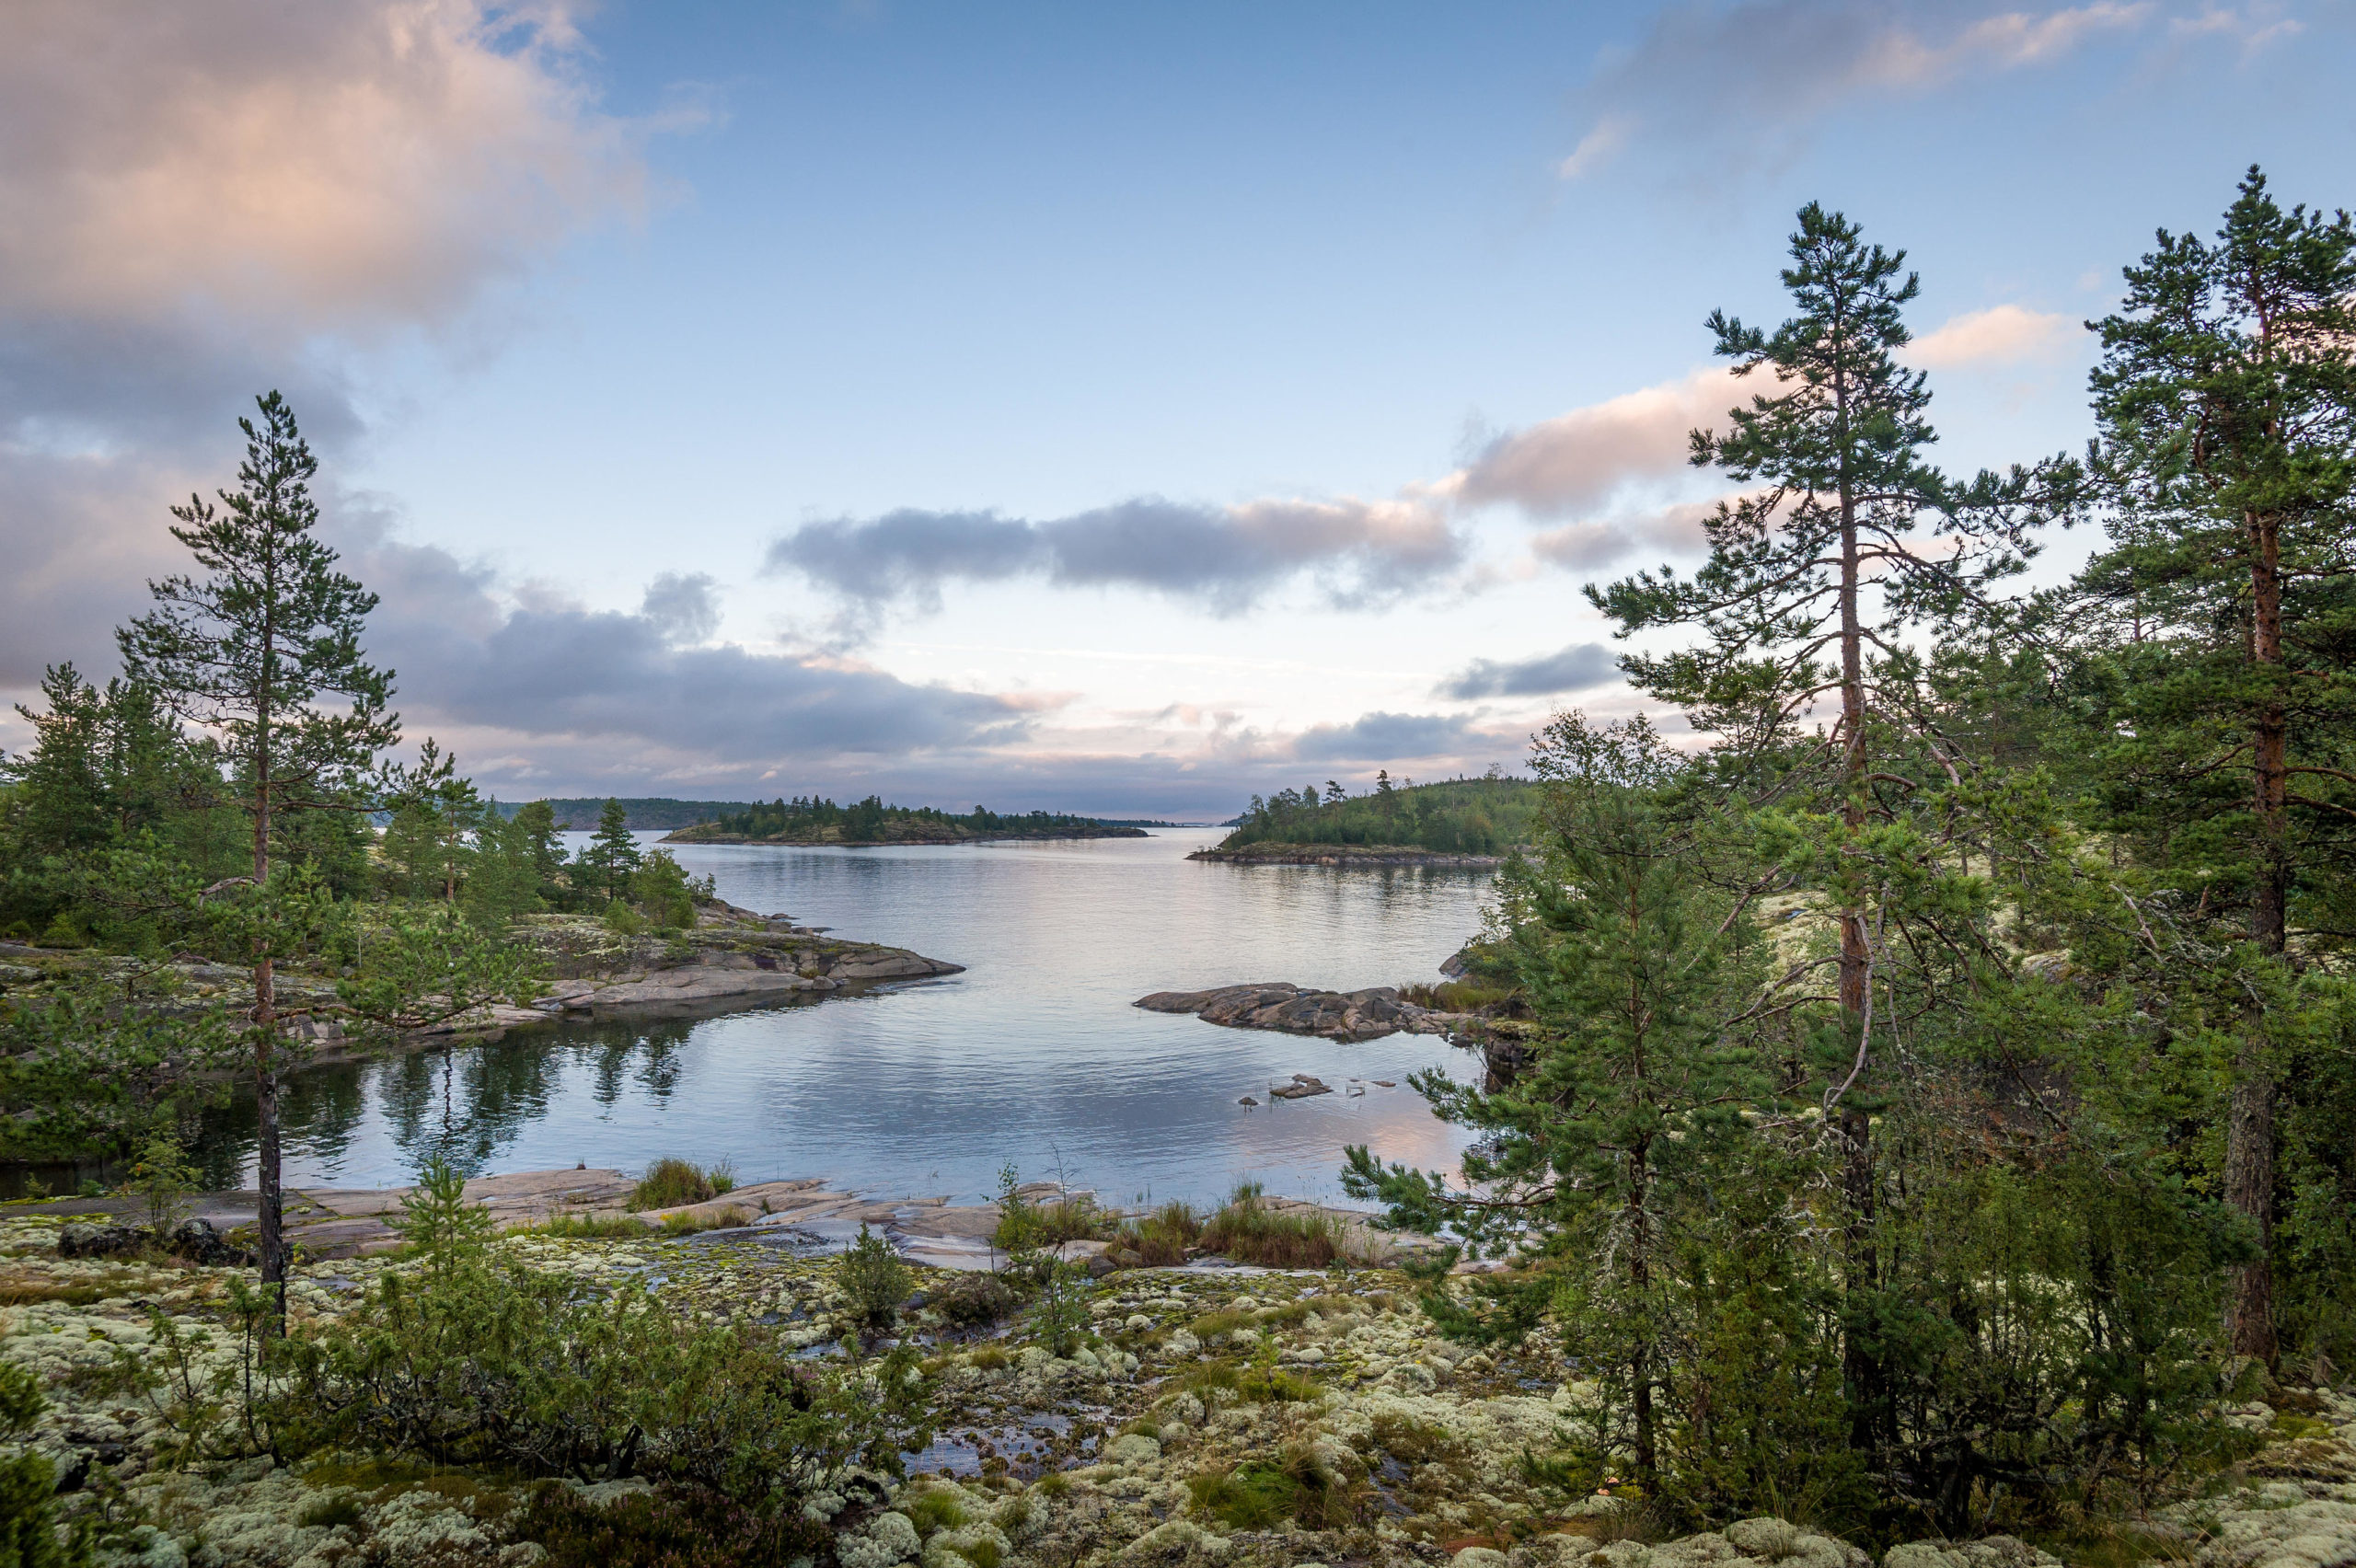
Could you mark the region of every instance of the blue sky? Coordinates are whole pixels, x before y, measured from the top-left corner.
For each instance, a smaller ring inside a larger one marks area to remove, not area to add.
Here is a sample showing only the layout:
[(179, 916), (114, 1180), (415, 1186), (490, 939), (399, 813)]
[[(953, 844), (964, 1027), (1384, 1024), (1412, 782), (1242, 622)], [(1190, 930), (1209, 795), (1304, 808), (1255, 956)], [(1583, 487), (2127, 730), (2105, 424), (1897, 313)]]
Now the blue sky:
[(906, 801), (1218, 815), (1276, 785), (1510, 766), (1552, 707), (1630, 709), (1579, 583), (1692, 553), (1692, 508), (1725, 488), (1679, 466), (1682, 430), (1725, 405), (1701, 320), (1715, 306), (1773, 322), (1784, 239), (1803, 201), (1841, 206), (1923, 270), (1915, 326), (1950, 467), (2028, 459), (2084, 442), (2085, 332), (2156, 226), (2210, 228), (2252, 160), (2288, 201), (2349, 201), (2348, 9), (2326, 5), (1181, 6), (625, 4), (485, 9), (468, 0), (209, 4), (138, 18), (43, 0), (0, 70), (0, 432), (16, 587), (0, 589), (0, 684), (21, 693), (58, 657), (106, 667), (106, 629), (171, 562), (165, 503), (228, 478), (238, 401), (268, 384), (295, 396), (332, 479), (330, 526), (385, 603), (375, 642), (400, 672), (404, 713), (501, 793), (884, 793)]

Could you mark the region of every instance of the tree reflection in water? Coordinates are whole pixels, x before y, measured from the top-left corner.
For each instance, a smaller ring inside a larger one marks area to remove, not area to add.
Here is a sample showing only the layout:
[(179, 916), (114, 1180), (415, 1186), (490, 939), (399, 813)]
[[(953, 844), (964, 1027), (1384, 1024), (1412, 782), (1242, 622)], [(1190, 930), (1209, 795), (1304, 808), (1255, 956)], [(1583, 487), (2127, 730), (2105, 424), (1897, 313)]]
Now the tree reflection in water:
[[(543, 1030), (522, 1031), (494, 1043), (442, 1046), (379, 1061), (322, 1066), (286, 1077), (281, 1090), (283, 1134), (289, 1157), (314, 1170), (333, 1170), (369, 1115), (372, 1100), (378, 1125), (412, 1171), (437, 1157), (469, 1176), (491, 1170), (525, 1124), (546, 1114), (567, 1065), (578, 1063), (590, 1073), (592, 1094), (600, 1105), (612, 1109), (633, 1089), (661, 1103), (676, 1090), (682, 1068), (682, 1051), (694, 1020), (652, 1022), (568, 1023), (559, 1038)], [(244, 1185), (251, 1168), (257, 1131), (250, 1086), (202, 1116), (196, 1155), (207, 1186), (224, 1188)]]

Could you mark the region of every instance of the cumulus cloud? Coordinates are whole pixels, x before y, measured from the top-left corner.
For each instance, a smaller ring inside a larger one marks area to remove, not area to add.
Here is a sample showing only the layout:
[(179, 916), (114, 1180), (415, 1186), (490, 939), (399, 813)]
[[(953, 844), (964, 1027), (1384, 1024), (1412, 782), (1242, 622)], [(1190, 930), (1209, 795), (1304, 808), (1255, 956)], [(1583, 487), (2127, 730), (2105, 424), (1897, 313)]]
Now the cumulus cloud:
[(2056, 358), (2087, 338), (2082, 319), (2063, 314), (2035, 312), (2009, 304), (1958, 316), (1909, 344), (1902, 355), (1910, 363), (1925, 368), (1947, 368)]
[(1477, 660), (1438, 684), (1433, 695), (1461, 701), (1485, 698), (1542, 696), (1584, 690), (1611, 683), (1619, 678), (1618, 656), (1604, 644), (1590, 642), (1570, 645), (1554, 652), (1517, 661)]
[(1449, 484), (1465, 505), (1509, 503), (1532, 517), (1562, 517), (1591, 509), (1628, 482), (1675, 474), (1686, 467), (1690, 431), (1716, 423), (1736, 400), (1738, 382), (1725, 369), (1709, 366), (1683, 377), (1581, 408), (1493, 440)]
[(2079, 6), (1996, 12), (1958, 19), (1957, 7), (1924, 4), (1893, 6), (1865, 0), (1747, 0), (1732, 6), (1679, 5), (1660, 12), (1634, 48), (1609, 59), (1588, 86), (1589, 129), (1557, 170), (1565, 180), (1591, 176), (1627, 149), (1648, 144), (1706, 144), (1718, 166), (1786, 156), (1815, 121), (1859, 97), (1922, 92), (1968, 78), (2050, 65), (2102, 38), (2131, 34), (2154, 17), (2154, 5), (2102, 0)]
[(1570, 524), (1539, 533), (1530, 538), (1530, 552), (1542, 562), (1574, 571), (1596, 571), (1632, 558), (1690, 555), (1707, 548), (1703, 524), (1715, 512), (1717, 502), (1680, 503), (1641, 513)]
[(486, 278), (526, 260), (582, 225), (644, 205), (648, 179), (635, 145), (643, 128), (599, 113), (572, 68), (580, 42), (561, 6), (497, 10), (477, 0), (393, 0), (320, 6), (299, 0), (246, 0), (220, 6), (94, 7), (75, 0), (28, 0), (10, 8), (9, 48), (0, 55), (0, 309), (124, 318), (176, 316), (193, 306), (225, 310), (290, 334), (369, 319), (403, 325), (464, 306)]
[(1147, 498), (1036, 523), (985, 512), (898, 511), (871, 519), (840, 519), (806, 524), (769, 547), (765, 571), (798, 573), (846, 598), (872, 607), (895, 599), (936, 608), (944, 584), (1037, 577), (1061, 586), (1143, 588), (1189, 599), (1225, 614), (1246, 607), (1270, 590), (1300, 575), (1311, 576), (1342, 604), (1385, 598), (1460, 563), (1467, 548), (1442, 507), (1426, 496), (1389, 501), (1262, 500), (1222, 508)]
[(496, 8), (485, 0), (244, 0), (215, 6), (94, 7), (73, 0), (25, 0), (10, 6), (0, 63), (0, 686), (24, 687), (48, 660), (106, 661), (109, 628), (144, 600), (141, 579), (180, 565), (162, 508), (229, 475), (238, 450), (233, 421), (258, 390), (283, 389), (329, 465), (363, 433), (347, 371), (353, 349), (395, 332), (455, 325), (496, 285), (587, 225), (636, 214), (650, 194), (640, 143), (654, 126), (601, 113), (574, 69), (582, 48), (561, 5)]

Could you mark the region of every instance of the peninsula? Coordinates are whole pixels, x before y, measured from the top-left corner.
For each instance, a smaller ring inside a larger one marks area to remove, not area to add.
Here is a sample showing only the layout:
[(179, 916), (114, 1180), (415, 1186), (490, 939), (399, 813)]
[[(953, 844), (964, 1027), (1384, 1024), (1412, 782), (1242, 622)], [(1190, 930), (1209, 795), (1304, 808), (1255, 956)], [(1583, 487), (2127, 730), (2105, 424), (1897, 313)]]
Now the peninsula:
[(757, 804), (669, 833), (664, 843), (868, 847), (889, 845), (938, 845), (1011, 840), (1130, 838), (1149, 836), (1142, 827), (1089, 817), (1043, 812), (1002, 814), (979, 806), (961, 816), (928, 807), (888, 805), (873, 795), (846, 806), (814, 796)]

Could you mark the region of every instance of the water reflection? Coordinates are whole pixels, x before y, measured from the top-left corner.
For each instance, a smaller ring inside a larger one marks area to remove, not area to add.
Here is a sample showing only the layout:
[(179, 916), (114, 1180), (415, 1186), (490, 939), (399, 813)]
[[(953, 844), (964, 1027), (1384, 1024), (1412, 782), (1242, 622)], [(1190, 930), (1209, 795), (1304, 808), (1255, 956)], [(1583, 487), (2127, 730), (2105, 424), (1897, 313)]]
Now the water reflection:
[[(967, 974), (867, 997), (666, 1022), (569, 1024), (487, 1045), (302, 1073), (286, 1090), (289, 1179), (363, 1185), (404, 1180), (436, 1155), (472, 1173), (586, 1163), (636, 1169), (663, 1155), (732, 1159), (745, 1177), (814, 1175), (895, 1193), (982, 1193), (1008, 1160), (1036, 1175), (1055, 1167), (1114, 1196), (1216, 1197), (1237, 1179), (1260, 1178), (1281, 1191), (1332, 1197), (1343, 1143), (1369, 1142), (1388, 1158), (1449, 1164), (1461, 1143), (1405, 1085), (1419, 1067), (1468, 1072), (1472, 1058), (1426, 1036), (1350, 1044), (1225, 1030), (1130, 1007), (1146, 991), (1275, 978), (1345, 987), (1425, 977), (1476, 928), (1487, 877), (1461, 871), (1214, 867), (1183, 860), (1203, 834), (1095, 844), (854, 852), (711, 847), (681, 854), (733, 901), (968, 964)], [(204, 1154), (217, 1180), (250, 1169), (252, 1106), (243, 1096), (208, 1119)], [(1266, 1105), (1265, 1087), (1298, 1071), (1362, 1091)]]

